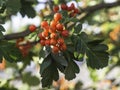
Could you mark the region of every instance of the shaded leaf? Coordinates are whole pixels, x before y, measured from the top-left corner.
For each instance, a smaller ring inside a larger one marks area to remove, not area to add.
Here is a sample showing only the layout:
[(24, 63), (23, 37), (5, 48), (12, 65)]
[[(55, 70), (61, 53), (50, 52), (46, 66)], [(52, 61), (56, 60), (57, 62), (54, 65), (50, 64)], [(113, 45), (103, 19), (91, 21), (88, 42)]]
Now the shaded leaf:
[(0, 38), (4, 37), (3, 36), (3, 33), (1, 32), (5, 32), (5, 30), (3, 26), (1, 24), (0, 26)]
[(65, 77), (67, 80), (71, 80), (76, 77), (76, 73), (79, 73), (79, 68), (76, 63), (72, 60), (70, 61), (69, 61), (68, 65), (65, 70)]
[(34, 76), (31, 75), (31, 72), (30, 72), (23, 74), (23, 75), (22, 79), (24, 84), (25, 83), (26, 83), (31, 86), (36, 86), (40, 84), (40, 81), (38, 77)]
[(20, 0), (8, 0), (6, 6), (8, 11), (15, 14), (20, 10), (21, 6)]
[(47, 57), (46, 57), (40, 66), (40, 74), (42, 74), (45, 69), (50, 66), (52, 62), (49, 56)]
[(57, 81), (59, 78), (59, 76), (57, 68), (54, 62), (52, 62), (50, 66), (45, 69), (41, 75), (42, 79), (41, 82), (42, 80), (42, 87), (48, 87), (52, 85), (53, 80)]
[(68, 64), (68, 63), (64, 57), (63, 55), (56, 54), (52, 54), (53, 59), (58, 63), (64, 66), (67, 66)]
[(82, 23), (81, 25), (80, 23), (76, 25), (74, 29), (74, 33), (79, 34), (81, 32), (82, 28)]
[(21, 0), (22, 5), (21, 8), (20, 12), (23, 17), (26, 15), (30, 18), (36, 17), (35, 16), (36, 14), (34, 8), (32, 6), (33, 2), (25, 1), (26, 0)]
[(7, 61), (11, 62), (15, 62), (23, 60), (23, 57), (20, 51), (15, 45), (15, 43), (12, 43), (3, 41), (1, 42), (0, 43), (0, 53), (1, 51), (0, 59), (4, 57)]

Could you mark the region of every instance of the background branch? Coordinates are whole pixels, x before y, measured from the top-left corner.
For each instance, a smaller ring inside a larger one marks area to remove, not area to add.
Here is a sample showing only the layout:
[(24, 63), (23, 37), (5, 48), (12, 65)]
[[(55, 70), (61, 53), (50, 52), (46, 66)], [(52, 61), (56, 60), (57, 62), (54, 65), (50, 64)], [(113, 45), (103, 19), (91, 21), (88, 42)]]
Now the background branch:
[[(77, 18), (80, 20), (83, 20), (91, 14), (95, 12), (96, 11), (103, 9), (108, 9), (113, 7), (120, 6), (120, 1), (116, 1), (118, 2), (108, 3), (101, 3), (93, 6), (89, 6), (83, 9), (82, 9)], [(72, 23), (72, 24), (68, 26), (68, 30), (69, 29), (75, 25), (75, 23)]]
[(26, 31), (15, 33), (4, 35), (1, 39), (0, 37), (0, 41), (3, 40), (11, 40), (15, 39), (22, 38), (29, 35), (31, 33), (30, 30), (24, 30)]

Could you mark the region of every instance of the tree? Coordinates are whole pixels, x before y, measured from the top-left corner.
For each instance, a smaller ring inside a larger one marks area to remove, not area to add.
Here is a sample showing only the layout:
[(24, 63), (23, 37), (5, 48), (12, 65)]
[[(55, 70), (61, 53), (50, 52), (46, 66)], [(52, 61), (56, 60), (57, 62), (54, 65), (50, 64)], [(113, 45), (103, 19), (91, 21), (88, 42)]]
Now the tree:
[[(83, 25), (86, 21), (92, 26), (97, 25), (95, 26), (99, 27), (104, 24), (103, 23), (107, 22), (109, 23), (113, 22), (117, 22), (117, 20), (113, 21), (109, 15), (113, 12), (109, 11), (109, 9), (114, 7), (117, 8), (120, 4), (119, 0), (115, 2), (111, 3), (107, 3), (103, 2), (105, 0), (93, 1), (98, 4), (91, 6), (89, 4), (91, 1), (88, 0), (88, 5), (82, 7), (79, 6), (78, 2), (83, 1), (81, 0), (74, 0), (74, 3), (67, 5), (67, 3), (73, 1), (73, 0), (49, 0), (45, 2), (39, 2), (36, 0), (4, 0), (0, 1), (0, 19), (1, 17), (0, 24), (1, 22), (0, 29), (0, 61), (2, 64), (3, 60), (5, 60), (12, 63), (17, 62), (23, 62), (23, 67), (18, 71), (22, 72), (32, 59), (32, 57), (37, 56), (42, 62), (40, 65), (40, 74), (42, 78), (41, 80), (42, 84), (42, 87), (49, 87), (51, 86), (53, 81), (57, 81), (59, 78), (59, 72), (63, 73), (65, 75), (65, 79), (70, 80), (74, 79), (76, 76), (76, 74), (80, 72), (80, 69), (76, 63), (77, 62), (81, 62), (85, 60), (86, 60), (86, 62), (87, 66), (93, 69), (100, 69), (105, 67), (108, 66), (109, 58), (109, 53), (115, 54), (114, 49), (112, 50), (108, 50), (108, 46), (105, 44), (110, 43), (114, 44), (113, 42), (109, 41), (110, 40), (108, 36), (109, 35), (109, 31), (107, 31), (107, 33), (100, 32), (102, 33), (95, 34), (92, 32), (88, 33), (87, 31), (83, 30)], [(41, 3), (45, 5), (45, 6), (44, 10), (41, 10), (41, 15), (39, 15), (42, 20), (40, 26), (36, 27), (34, 24), (27, 26), (26, 30), (16, 33), (4, 34), (2, 33), (6, 31), (2, 25), (3, 24), (8, 20), (9, 20), (12, 15), (16, 15), (18, 12), (24, 17), (26, 16), (30, 18), (33, 18), (38, 15), (33, 7), (39, 3)], [(31, 84), (29, 80), (25, 80), (28, 78), (24, 78), (24, 76), (27, 77), (31, 77), (36, 81), (37, 85), (39, 82), (36, 77), (32, 77), (30, 73), (26, 73), (28, 74), (23, 75), (23, 79), (24, 82), (28, 82), (30, 86), (35, 84)], [(30, 41), (27, 37), (29, 36), (30, 38), (34, 38), (34, 40)], [(115, 46), (117, 50), (116, 52), (119, 53), (119, 47)], [(110, 34), (111, 38), (114, 37), (113, 34)], [(45, 15), (46, 10), (48, 13), (48, 15)], [(34, 47), (39, 44), (41, 45), (38, 47)], [(114, 65), (118, 65), (119, 59), (117, 63), (117, 64)], [(117, 44), (115, 42), (115, 45), (119, 45)], [(85, 3), (87, 4), (87, 2), (83, 2)], [(37, 50), (34, 49), (37, 48)]]

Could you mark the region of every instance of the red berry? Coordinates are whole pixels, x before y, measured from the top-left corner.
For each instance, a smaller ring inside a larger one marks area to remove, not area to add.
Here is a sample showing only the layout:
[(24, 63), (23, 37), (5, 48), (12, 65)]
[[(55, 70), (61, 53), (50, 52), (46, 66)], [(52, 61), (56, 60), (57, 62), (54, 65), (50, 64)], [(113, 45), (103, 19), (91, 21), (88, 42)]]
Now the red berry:
[(61, 4), (61, 9), (63, 10), (67, 10), (67, 8), (68, 8), (66, 4)]
[(42, 35), (42, 33), (39, 33), (38, 36), (40, 39), (45, 39)]
[(73, 2), (70, 6), (72, 9), (73, 11), (75, 8), (75, 6)]
[(51, 39), (50, 42), (51, 45), (56, 45), (57, 43), (56, 39)]
[(30, 31), (33, 32), (36, 30), (36, 26), (34, 25), (30, 25), (29, 28)]
[(62, 24), (58, 23), (56, 26), (56, 28), (58, 31), (62, 31), (64, 27)]
[(59, 6), (55, 6), (54, 5), (53, 10), (55, 13), (59, 11)]
[(50, 45), (50, 40), (48, 39), (46, 40), (45, 41), (45, 45), (48, 46)]
[(66, 44), (62, 44), (60, 47), (61, 52), (62, 51), (65, 51), (67, 48)]
[(55, 45), (52, 49), (52, 51), (55, 55), (56, 54), (59, 52), (59, 48), (56, 46)]
[(63, 37), (68, 37), (69, 35), (69, 31), (67, 30), (63, 30), (61, 34), (62, 34)]
[(40, 44), (43, 46), (45, 46), (45, 40), (40, 40)]
[(64, 43), (64, 39), (62, 38), (58, 38), (57, 42), (58, 42), (59, 45), (62, 45)]
[(79, 13), (79, 11), (76, 7), (74, 10), (74, 13)]

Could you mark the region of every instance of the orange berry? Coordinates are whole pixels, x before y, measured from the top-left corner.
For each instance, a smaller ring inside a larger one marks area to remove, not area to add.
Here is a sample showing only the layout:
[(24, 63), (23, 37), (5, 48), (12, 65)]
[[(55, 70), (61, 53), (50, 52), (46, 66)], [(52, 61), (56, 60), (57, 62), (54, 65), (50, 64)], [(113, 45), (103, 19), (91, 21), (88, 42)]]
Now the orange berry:
[(46, 21), (42, 21), (41, 23), (41, 27), (44, 28), (48, 26), (48, 22)]
[(56, 28), (58, 31), (62, 31), (64, 27), (63, 24), (58, 23), (56, 26)]
[(50, 36), (50, 38), (55, 39), (57, 38), (57, 34), (55, 33), (51, 33)]
[(65, 43), (61, 45), (60, 48), (61, 51), (65, 51), (67, 48), (66, 44)]
[(68, 8), (66, 4), (61, 4), (61, 9), (63, 10), (67, 10), (67, 8)]
[(56, 39), (51, 39), (50, 42), (51, 45), (56, 45), (57, 43)]
[(40, 44), (43, 46), (45, 46), (45, 40), (40, 40)]
[(52, 49), (52, 52), (56, 54), (59, 52), (59, 48), (56, 46), (55, 45)]
[(54, 5), (53, 10), (55, 13), (59, 11), (59, 6), (55, 6)]
[(54, 13), (54, 20), (57, 21), (61, 20), (62, 19), (62, 15), (60, 13), (56, 13), (55, 15)]
[(43, 38), (48, 37), (48, 35), (49, 35), (47, 31), (43, 31), (42, 34), (42, 36), (45, 37)]
[(30, 31), (33, 32), (36, 30), (36, 26), (34, 25), (30, 25), (29, 28)]
[(58, 42), (59, 45), (62, 45), (64, 43), (64, 39), (62, 38), (58, 38), (57, 42)]
[(69, 35), (69, 31), (67, 30), (63, 30), (61, 34), (63, 37), (68, 37)]
[(56, 31), (56, 29), (55, 28), (51, 28), (50, 30), (49, 28), (49, 33), (55, 33)]
[(48, 39), (46, 40), (45, 41), (45, 45), (48, 46), (50, 45), (50, 40)]
[(52, 28), (56, 29), (57, 22), (54, 20), (53, 19), (50, 23), (50, 28)]

